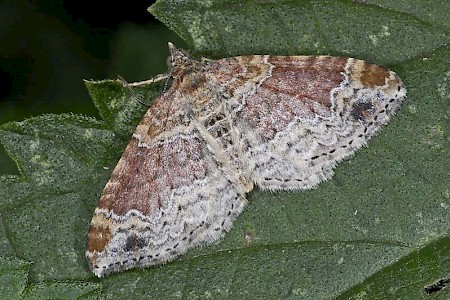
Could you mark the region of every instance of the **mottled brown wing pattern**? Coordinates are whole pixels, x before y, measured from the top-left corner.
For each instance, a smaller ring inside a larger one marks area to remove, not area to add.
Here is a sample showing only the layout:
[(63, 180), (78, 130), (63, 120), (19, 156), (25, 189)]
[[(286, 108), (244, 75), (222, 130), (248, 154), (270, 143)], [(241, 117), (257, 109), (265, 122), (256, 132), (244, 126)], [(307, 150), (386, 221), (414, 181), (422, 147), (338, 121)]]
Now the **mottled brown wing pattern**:
[[(245, 206), (246, 201), (244, 188), (227, 164), (223, 157), (212, 152), (205, 139), (197, 128), (195, 122), (187, 121), (185, 125), (177, 123), (173, 113), (168, 121), (159, 117), (165, 115), (164, 108), (159, 108), (160, 103), (170, 100), (166, 96), (175, 96), (170, 92), (157, 100), (141, 122), (113, 172), (111, 178), (105, 187), (90, 226), (86, 254), (91, 270), (100, 277), (113, 272), (165, 263), (184, 253), (189, 248), (208, 244), (218, 239), (231, 228), (232, 223)], [(159, 129), (164, 122), (169, 130)], [(174, 101), (171, 108), (181, 104)], [(179, 107), (178, 112), (184, 110)]]
[(357, 59), (322, 56), (274, 56), (253, 56), (250, 61), (247, 56), (219, 60), (211, 63), (212, 65), (227, 66), (227, 68), (212, 67), (224, 80), (224, 86), (231, 85), (233, 90), (238, 90), (235, 85), (244, 85), (235, 78), (249, 78), (251, 72), (261, 73), (256, 90), (246, 93), (234, 93), (228, 101), (234, 129), (237, 133), (241, 151), (240, 155), (250, 173), (250, 178), (262, 188), (274, 190), (281, 189), (310, 189), (332, 176), (334, 166), (340, 161), (350, 156), (367, 142), (383, 125), (387, 124), (406, 96), (406, 90), (400, 78), (394, 73), (376, 65), (372, 65)]
[(179, 136), (148, 147), (140, 144), (138, 138), (134, 137), (125, 151), (104, 191), (94, 215), (88, 237), (87, 255), (92, 271), (99, 276), (136, 267), (143, 267), (167, 262), (185, 252), (188, 248), (207, 244), (218, 239), (231, 228), (232, 222), (242, 210), (246, 202), (244, 194), (237, 189), (235, 178), (230, 178), (229, 173), (222, 169), (221, 165), (207, 149), (204, 140), (193, 132), (188, 136)]
[(91, 223), (86, 254), (90, 267), (96, 276), (103, 276), (113, 272), (165, 263), (184, 253), (190, 248), (214, 242), (230, 229), (234, 220), (246, 205), (245, 193), (251, 191), (255, 183), (263, 189), (278, 190), (300, 190), (312, 188), (332, 176), (335, 165), (363, 146), (386, 123), (399, 107), (406, 95), (406, 89), (396, 73), (357, 59), (322, 56), (245, 56), (214, 60), (204, 59), (197, 61), (169, 44), (172, 57), (172, 86), (153, 103), (136, 130), (105, 188)]

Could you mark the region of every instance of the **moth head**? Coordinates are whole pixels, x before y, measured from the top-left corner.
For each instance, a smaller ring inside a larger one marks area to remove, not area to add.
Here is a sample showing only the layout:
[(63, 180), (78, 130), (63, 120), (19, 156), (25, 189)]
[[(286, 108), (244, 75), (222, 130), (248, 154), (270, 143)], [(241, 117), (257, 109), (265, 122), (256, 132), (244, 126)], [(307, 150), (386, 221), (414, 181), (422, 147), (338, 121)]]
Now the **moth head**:
[(182, 50), (177, 48), (170, 42), (168, 42), (169, 49), (170, 53), (170, 61), (171, 69), (174, 69), (179, 68), (188, 64), (192, 61), (192, 59), (188, 53)]
[(171, 56), (171, 64), (170, 75), (174, 80), (174, 84), (179, 88), (181, 88), (186, 91), (192, 91), (196, 90), (198, 86), (205, 82), (206, 78), (204, 74), (201, 71), (203, 67), (201, 63), (193, 58), (186, 52), (182, 50), (176, 48), (171, 42), (168, 43)]

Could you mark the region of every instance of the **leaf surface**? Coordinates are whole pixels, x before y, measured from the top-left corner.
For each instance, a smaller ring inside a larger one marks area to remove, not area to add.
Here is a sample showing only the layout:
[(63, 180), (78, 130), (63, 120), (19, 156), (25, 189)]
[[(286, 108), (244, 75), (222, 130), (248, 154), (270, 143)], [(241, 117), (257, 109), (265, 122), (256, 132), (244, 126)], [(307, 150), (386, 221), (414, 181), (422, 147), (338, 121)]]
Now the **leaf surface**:
[[(214, 57), (257, 54), (297, 55), (302, 54), (327, 54), (356, 57), (391, 68), (405, 81), (409, 97), (393, 120), (356, 155), (336, 168), (335, 176), (317, 189), (305, 192), (263, 192), (257, 189), (248, 195), (249, 205), (236, 221), (232, 230), (220, 243), (190, 252), (178, 260), (163, 266), (115, 274), (103, 279), (94, 279), (84, 259), (85, 239), (91, 217), (101, 193), (130, 136), (145, 110), (118, 81), (86, 82), (87, 87), (102, 117), (101, 121), (77, 115), (47, 115), (0, 126), (0, 141), (19, 166), (21, 176), (0, 176), (0, 248), (7, 257), (0, 261), (3, 282), (12, 282), (9, 290), (0, 290), (5, 295), (20, 295), (25, 299), (60, 297), (58, 285), (72, 291), (77, 299), (98, 297), (100, 286), (106, 299), (326, 299), (339, 297), (343, 299), (426, 298), (425, 287), (440, 279), (449, 277), (450, 190), (448, 165), (450, 161), (449, 134), (450, 72), (449, 24), (443, 13), (450, 10), (447, 1), (438, 1), (425, 5), (420, 1), (401, 1), (393, 5), (391, 1), (193, 1), (170, 0), (157, 2), (149, 10), (189, 43), (193, 54)], [(164, 80), (132, 87), (134, 91), (150, 101), (163, 90)], [(19, 266), (15, 269), (5, 269), (8, 259)], [(438, 297), (448, 297), (448, 289), (435, 292)]]

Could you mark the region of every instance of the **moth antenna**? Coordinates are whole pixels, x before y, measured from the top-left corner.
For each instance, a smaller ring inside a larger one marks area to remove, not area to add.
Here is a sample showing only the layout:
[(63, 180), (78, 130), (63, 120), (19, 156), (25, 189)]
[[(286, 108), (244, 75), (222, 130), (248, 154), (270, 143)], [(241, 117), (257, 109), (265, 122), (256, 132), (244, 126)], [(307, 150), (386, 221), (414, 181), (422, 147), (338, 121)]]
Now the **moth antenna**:
[(138, 95), (133, 89), (129, 83), (122, 77), (119, 75), (118, 74), (118, 78), (122, 85), (128, 89), (132, 95), (133, 98), (138, 102), (143, 105), (147, 107), (150, 107), (150, 104), (146, 103), (143, 98), (142, 95)]

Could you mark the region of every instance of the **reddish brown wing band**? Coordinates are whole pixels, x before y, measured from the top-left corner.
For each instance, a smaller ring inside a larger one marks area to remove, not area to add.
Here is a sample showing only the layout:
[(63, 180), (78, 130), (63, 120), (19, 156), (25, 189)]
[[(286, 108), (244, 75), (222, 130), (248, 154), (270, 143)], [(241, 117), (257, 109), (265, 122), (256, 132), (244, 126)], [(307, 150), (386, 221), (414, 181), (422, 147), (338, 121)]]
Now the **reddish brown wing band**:
[(136, 267), (146, 267), (171, 261), (191, 248), (212, 243), (227, 233), (246, 203), (245, 194), (253, 189), (255, 182), (261, 189), (280, 190), (302, 190), (312, 188), (332, 176), (335, 165), (363, 146), (383, 125), (387, 124), (406, 96), (406, 89), (398, 76), (390, 70), (355, 59), (324, 56), (244, 56), (215, 60), (195, 60), (171, 45), (173, 85), (154, 102), (139, 125), (106, 186), (92, 220), (88, 236), (86, 256), (92, 271), (99, 277)]

